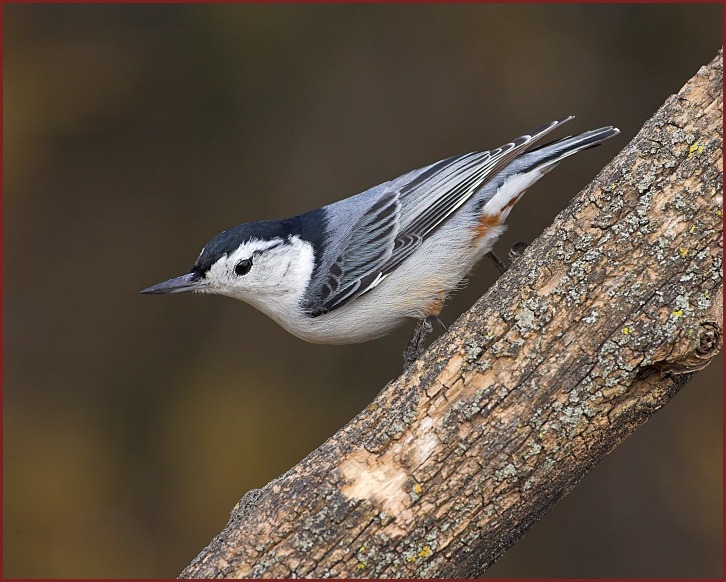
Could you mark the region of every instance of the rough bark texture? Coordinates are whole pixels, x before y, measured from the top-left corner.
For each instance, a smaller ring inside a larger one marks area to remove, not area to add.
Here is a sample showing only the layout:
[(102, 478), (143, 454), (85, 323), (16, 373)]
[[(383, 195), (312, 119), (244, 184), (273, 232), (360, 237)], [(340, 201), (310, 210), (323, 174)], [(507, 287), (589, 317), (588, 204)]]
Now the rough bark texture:
[(234, 509), (228, 525), (182, 573), (183, 577), (462, 577), (479, 575), (613, 448), (665, 403), (722, 348), (722, 56), (722, 51), (675, 96), (671, 97), (620, 155), (584, 190), (498, 282), (400, 378), (388, 384), (369, 407), (295, 467), (260, 490), (249, 491)]

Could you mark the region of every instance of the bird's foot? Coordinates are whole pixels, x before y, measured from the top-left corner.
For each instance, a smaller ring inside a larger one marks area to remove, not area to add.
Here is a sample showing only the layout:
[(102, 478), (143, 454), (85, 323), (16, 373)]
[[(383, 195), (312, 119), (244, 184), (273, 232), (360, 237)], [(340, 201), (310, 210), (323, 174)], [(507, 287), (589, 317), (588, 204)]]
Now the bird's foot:
[(528, 245), (527, 243), (520, 241), (514, 244), (509, 251), (508, 256), (510, 261), (510, 265), (515, 262), (518, 258), (522, 256)]
[[(508, 257), (510, 261), (510, 265), (522, 255), (527, 246), (527, 244), (521, 241), (514, 244), (511, 248), (508, 254)], [(501, 273), (504, 274), (509, 267), (492, 251), (489, 251), (487, 254)]]
[(407, 346), (403, 353), (404, 363), (404, 370), (408, 368), (423, 352), (426, 339), (433, 329), (433, 320), (437, 320), (442, 324), (438, 317), (430, 316), (418, 321)]

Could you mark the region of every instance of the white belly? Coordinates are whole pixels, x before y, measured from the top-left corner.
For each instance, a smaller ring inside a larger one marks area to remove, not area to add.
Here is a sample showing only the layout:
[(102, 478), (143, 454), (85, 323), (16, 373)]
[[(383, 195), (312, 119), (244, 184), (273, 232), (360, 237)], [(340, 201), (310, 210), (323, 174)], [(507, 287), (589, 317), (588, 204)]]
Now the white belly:
[(467, 275), (482, 256), (492, 248), (495, 241), (505, 229), (504, 225), (491, 226), (481, 238), (472, 240), (471, 220), (457, 220), (453, 219), (422, 244), (421, 248), (391, 273), (376, 287), (329, 313), (317, 317), (297, 316), (268, 313), (278, 324), (297, 337), (312, 343), (337, 344), (360, 343), (384, 336), (410, 319), (422, 319), (431, 314), (432, 308), (442, 304), (445, 294), (460, 287)]

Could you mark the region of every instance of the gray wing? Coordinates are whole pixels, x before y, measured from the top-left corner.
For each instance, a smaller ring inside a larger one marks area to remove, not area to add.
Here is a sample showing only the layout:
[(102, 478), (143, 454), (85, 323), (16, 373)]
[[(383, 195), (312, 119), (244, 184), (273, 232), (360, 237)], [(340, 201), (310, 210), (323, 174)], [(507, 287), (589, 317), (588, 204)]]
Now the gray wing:
[(475, 152), (442, 160), (420, 171), (411, 173), (390, 182), (375, 201), (354, 224), (342, 250), (324, 275), (325, 279), (310, 315), (316, 316), (333, 310), (372, 289), (408, 257), (442, 224), (504, 167), (533, 143), (572, 117), (568, 117), (542, 126), (492, 151)]
[(353, 227), (342, 251), (328, 269), (327, 278), (322, 287), (312, 315), (320, 315), (342, 305), (347, 301), (359, 295), (377, 284), (376, 278), (380, 273), (380, 269), (392, 256), (396, 238), (399, 232), (399, 214), (400, 206), (398, 193), (394, 191), (385, 191), (378, 199), (357, 221)]

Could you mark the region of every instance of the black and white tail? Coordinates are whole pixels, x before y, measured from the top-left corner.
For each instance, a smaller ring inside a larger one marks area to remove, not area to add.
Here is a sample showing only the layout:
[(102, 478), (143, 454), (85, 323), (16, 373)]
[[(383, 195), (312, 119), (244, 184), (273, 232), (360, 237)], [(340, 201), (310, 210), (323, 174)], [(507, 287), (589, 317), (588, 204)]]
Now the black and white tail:
[(535, 165), (545, 172), (552, 168), (565, 158), (586, 149), (600, 145), (604, 141), (619, 134), (620, 129), (610, 126), (600, 128), (588, 131), (575, 136), (566, 137), (554, 142), (540, 146), (528, 152), (521, 157), (525, 160), (529, 160)]
[[(620, 129), (608, 126), (564, 138), (535, 148), (520, 154), (498, 173), (484, 189), (482, 212), (484, 216), (496, 217), (500, 223), (506, 219), (512, 207), (528, 188), (567, 157), (600, 144), (604, 141), (619, 134)], [(572, 116), (555, 122), (557, 126), (572, 119)]]

